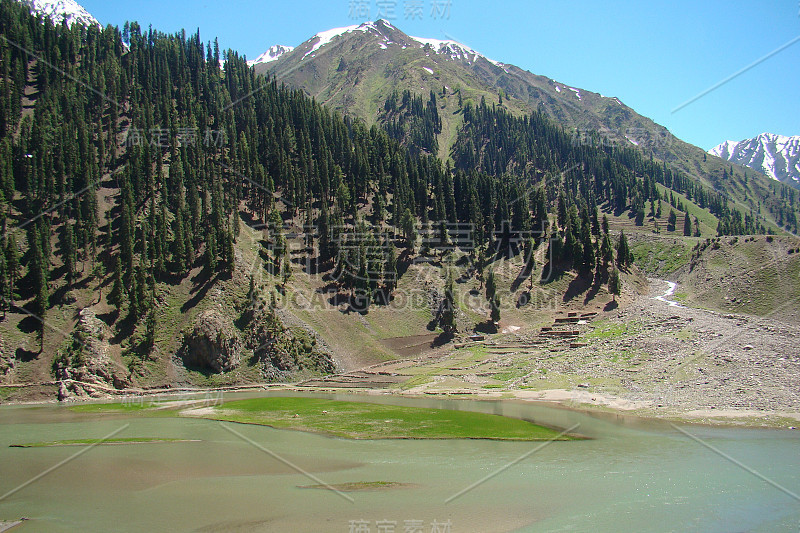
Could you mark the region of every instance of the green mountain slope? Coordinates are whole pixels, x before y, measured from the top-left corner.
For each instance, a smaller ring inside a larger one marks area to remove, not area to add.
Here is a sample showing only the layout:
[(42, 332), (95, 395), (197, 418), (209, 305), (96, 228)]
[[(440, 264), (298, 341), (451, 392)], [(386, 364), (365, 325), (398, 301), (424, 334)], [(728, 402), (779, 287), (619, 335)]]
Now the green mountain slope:
[(638, 148), (645, 157), (654, 157), (729, 199), (741, 213), (761, 214), (782, 230), (797, 232), (797, 217), (787, 214), (798, 209), (797, 194), (752, 169), (729, 163), (675, 137), (664, 127), (641, 115), (617, 99), (579, 88), (570, 87), (549, 78), (489, 59), (459, 43), (411, 37), (384, 20), (378, 21), (318, 34), (274, 61), (256, 65), (255, 72), (277, 76), (278, 80), (303, 91), (325, 105), (365, 121), (368, 125), (385, 123), (384, 103), (396, 92), (408, 91), (426, 99), (430, 92), (449, 97), (439, 98), (442, 129), (437, 137), (440, 157), (447, 159), (463, 125), (463, 107), (470, 104), (477, 106), (484, 99), (488, 105), (499, 105), (516, 116), (538, 111), (562, 125), (577, 144), (587, 142), (594, 136), (598, 143)]

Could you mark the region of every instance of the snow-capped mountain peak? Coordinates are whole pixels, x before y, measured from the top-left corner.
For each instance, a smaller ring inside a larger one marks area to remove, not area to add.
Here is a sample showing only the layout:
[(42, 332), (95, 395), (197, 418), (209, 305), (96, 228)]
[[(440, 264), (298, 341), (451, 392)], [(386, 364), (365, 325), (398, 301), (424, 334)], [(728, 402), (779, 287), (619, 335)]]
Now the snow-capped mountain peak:
[(796, 185), (800, 184), (800, 136), (786, 136), (769, 133), (762, 133), (756, 137), (738, 142), (728, 140), (711, 149), (709, 153), (729, 161), (747, 166), (761, 172), (779, 181)]
[(411, 39), (420, 43), (422, 47), (429, 46), (438, 54), (446, 55), (455, 60), (464, 60), (469, 63), (474, 62), (480, 57), (485, 59), (496, 66), (500, 66), (501, 63), (488, 58), (482, 54), (461, 43), (451, 40), (444, 40), (425, 38), (410, 36)]
[(246, 63), (250, 66), (271, 62), (276, 60), (283, 55), (294, 50), (294, 47), (282, 45), (272, 45), (269, 49), (254, 60), (249, 61)]
[(331, 42), (336, 38), (342, 35), (356, 31), (360, 31), (365, 33), (370, 32), (386, 37), (382, 30), (382, 26), (388, 29), (395, 29), (388, 21), (381, 19), (374, 22), (367, 22), (357, 25), (335, 28), (318, 33), (306, 42), (315, 42), (310, 50), (305, 53), (301, 60), (312, 55), (321, 48)]
[(99, 22), (83, 7), (73, 0), (19, 0), (25, 5), (34, 13), (49, 17), (55, 25), (59, 25), (64, 19), (69, 27), (76, 23), (85, 26), (101, 26)]
[[(361, 32), (379, 39), (377, 43), (381, 50), (386, 50), (391, 46), (398, 46), (404, 49), (415, 46), (419, 46), (447, 59), (464, 61), (468, 64), (473, 64), (481, 58), (498, 67), (505, 68), (503, 64), (488, 58), (470, 47), (456, 41), (425, 38), (409, 36), (403, 33), (386, 20), (380, 18), (374, 22), (370, 21), (360, 24), (329, 29), (318, 33), (297, 47), (302, 54), (298, 61), (315, 57), (318, 52), (331, 43), (336, 42), (345, 35)], [(275, 60), (294, 49), (290, 47), (282, 47), (286, 50), (278, 54), (272, 54), (273, 48), (263, 54), (249, 64), (254, 65)]]

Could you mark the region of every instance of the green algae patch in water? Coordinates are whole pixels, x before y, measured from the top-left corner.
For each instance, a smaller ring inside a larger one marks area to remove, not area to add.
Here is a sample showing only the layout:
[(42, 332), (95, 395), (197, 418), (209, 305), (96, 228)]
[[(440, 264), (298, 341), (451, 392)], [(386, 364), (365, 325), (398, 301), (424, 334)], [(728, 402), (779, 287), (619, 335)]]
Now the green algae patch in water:
[(66, 440), (12, 444), (8, 447), (27, 448), (70, 446), (103, 445), (126, 444), (174, 443), (175, 442), (199, 442), (199, 440), (193, 439), (180, 439), (162, 438), (140, 437), (133, 437), (129, 438), (97, 439), (80, 439)]
[(353, 439), (481, 439), (527, 441), (552, 440), (574, 440), (578, 437), (565, 434), (555, 429), (534, 424), (524, 420), (486, 413), (429, 408), (399, 406), (362, 402), (354, 402), (302, 397), (266, 397), (226, 402), (221, 406), (205, 409), (195, 415), (215, 420), (262, 425), (283, 429), (291, 429)]

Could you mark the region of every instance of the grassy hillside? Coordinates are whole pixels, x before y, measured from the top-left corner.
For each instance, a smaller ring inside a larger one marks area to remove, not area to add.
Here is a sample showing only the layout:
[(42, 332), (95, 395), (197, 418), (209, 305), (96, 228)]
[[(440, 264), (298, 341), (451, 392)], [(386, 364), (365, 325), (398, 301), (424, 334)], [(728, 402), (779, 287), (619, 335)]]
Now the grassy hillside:
[(724, 312), (749, 314), (796, 322), (800, 316), (798, 303), (800, 294), (800, 241), (791, 237), (747, 236), (699, 241), (693, 250), (690, 262), (679, 271), (680, 288), (677, 294), (680, 299), (690, 305)]

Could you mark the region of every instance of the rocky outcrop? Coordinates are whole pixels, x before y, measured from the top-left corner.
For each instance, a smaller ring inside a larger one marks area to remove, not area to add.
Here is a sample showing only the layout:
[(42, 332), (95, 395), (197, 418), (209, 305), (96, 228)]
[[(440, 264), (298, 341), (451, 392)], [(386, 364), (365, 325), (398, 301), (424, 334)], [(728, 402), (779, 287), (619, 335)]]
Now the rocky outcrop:
[(277, 314), (265, 304), (245, 312), (247, 325), (244, 329), (247, 347), (253, 350), (254, 359), (260, 365), (263, 376), (270, 381), (281, 381), (290, 380), (300, 375), (325, 374), (333, 372), (335, 368), (331, 355), (318, 346), (317, 339), (301, 328), (288, 328)]
[(73, 331), (68, 345), (59, 355), (54, 364), (56, 378), (62, 381), (59, 392), (59, 400), (99, 396), (109, 389), (122, 389), (130, 384), (129, 372), (119, 365), (115, 365), (111, 355), (110, 342), (111, 332), (107, 325), (95, 315), (94, 311), (87, 308), (80, 311), (78, 320)]
[(238, 367), (241, 362), (241, 357), (243, 346), (241, 335), (230, 320), (217, 309), (210, 309), (200, 313), (196, 320), (192, 331), (185, 337), (181, 355), (185, 365), (220, 372), (230, 371)]

